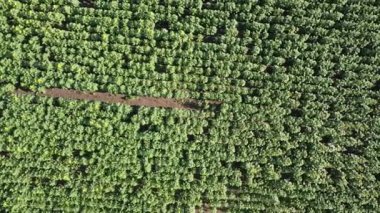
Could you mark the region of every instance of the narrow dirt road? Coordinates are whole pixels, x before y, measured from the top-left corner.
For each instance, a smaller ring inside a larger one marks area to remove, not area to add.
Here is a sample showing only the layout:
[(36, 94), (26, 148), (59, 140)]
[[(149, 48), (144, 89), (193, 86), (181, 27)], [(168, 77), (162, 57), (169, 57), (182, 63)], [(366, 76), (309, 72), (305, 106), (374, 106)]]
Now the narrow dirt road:
[[(134, 106), (160, 107), (167, 108), (185, 109), (190, 110), (199, 109), (200, 103), (195, 100), (185, 100), (181, 101), (173, 99), (165, 98), (143, 97), (139, 97), (135, 99), (126, 99), (124, 95), (117, 94), (113, 94), (102, 92), (87, 92), (75, 90), (64, 89), (55, 88), (47, 89), (42, 93), (37, 93), (21, 89), (14, 90), (17, 95), (34, 95), (47, 97), (62, 98), (76, 100), (81, 100), (98, 101), (108, 103), (117, 103)], [(211, 104), (216, 105), (222, 104), (218, 101), (206, 101)]]

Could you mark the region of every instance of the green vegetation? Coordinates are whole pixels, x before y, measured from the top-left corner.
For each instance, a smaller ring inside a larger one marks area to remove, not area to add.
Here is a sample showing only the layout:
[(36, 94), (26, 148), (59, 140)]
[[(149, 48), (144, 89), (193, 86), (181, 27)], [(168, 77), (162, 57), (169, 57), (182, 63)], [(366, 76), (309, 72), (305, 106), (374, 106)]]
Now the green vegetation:
[[(293, 0), (234, 0), (218, 1), (184, 0), (101, 1), (27, 0), (0, 0), (0, 211), (11, 212), (49, 211), (86, 212), (191, 212), (205, 210), (236, 212), (317, 212), (321, 211), (376, 212), (380, 207), (380, 55), (380, 5), (377, 0), (359, 1), (333, 0), (315, 1)], [(42, 91), (47, 88), (59, 88), (116, 93), (134, 97), (140, 96), (221, 101), (221, 105), (202, 106), (200, 110), (184, 110), (140, 107), (14, 94), (14, 88)]]

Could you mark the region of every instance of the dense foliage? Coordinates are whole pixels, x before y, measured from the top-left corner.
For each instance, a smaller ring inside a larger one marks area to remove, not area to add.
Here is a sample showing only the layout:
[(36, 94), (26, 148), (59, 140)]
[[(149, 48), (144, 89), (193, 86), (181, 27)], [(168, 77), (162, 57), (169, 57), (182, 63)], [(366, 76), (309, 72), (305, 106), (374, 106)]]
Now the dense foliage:
[[(78, 212), (117, 211), (122, 212), (192, 211), (206, 209), (235, 212), (271, 211), (275, 212), (324, 211), (372, 212), (379, 209), (380, 189), (380, 29), (380, 5), (378, 0), (357, 1), (337, 0), (310, 1), (302, 0), (228, 0), (224, 1), (178, 0), (105, 1), (23, 0), (0, 0), (0, 210), (16, 212), (64, 210)], [(11, 92), (16, 87), (38, 91), (47, 88), (66, 88), (87, 91), (104, 91), (134, 96), (172, 97), (223, 101), (221, 106), (209, 106), (199, 110), (182, 110), (135, 107), (29, 96), (17, 96)]]

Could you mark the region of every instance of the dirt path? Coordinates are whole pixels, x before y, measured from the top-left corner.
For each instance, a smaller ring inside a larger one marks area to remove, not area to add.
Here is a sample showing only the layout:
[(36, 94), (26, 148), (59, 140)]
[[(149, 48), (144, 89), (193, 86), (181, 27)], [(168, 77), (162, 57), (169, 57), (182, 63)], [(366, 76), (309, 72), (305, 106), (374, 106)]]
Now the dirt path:
[[(108, 103), (117, 103), (134, 106), (160, 107), (167, 108), (185, 109), (189, 110), (194, 109), (199, 109), (200, 105), (197, 100), (188, 100), (180, 101), (173, 99), (165, 98), (143, 97), (139, 97), (135, 99), (126, 99), (124, 95), (118, 95), (102, 92), (86, 92), (82, 91), (65, 89), (51, 88), (52, 89), (47, 89), (42, 93), (37, 93), (20, 89), (16, 89), (15, 93), (21, 95), (34, 95), (47, 97), (62, 98), (76, 100), (81, 100), (98, 101)], [(214, 105), (218, 105), (222, 102), (216, 101), (205, 101)]]

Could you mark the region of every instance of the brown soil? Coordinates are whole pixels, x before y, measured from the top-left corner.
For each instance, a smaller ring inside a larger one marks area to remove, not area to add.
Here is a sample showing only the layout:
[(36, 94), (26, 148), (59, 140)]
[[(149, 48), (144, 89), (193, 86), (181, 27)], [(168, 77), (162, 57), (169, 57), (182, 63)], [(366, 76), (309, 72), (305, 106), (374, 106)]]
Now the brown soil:
[[(203, 206), (199, 208), (196, 208), (195, 211), (197, 213), (202, 213), (200, 212), (207, 213), (211, 213), (212, 211), (209, 205), (207, 204), (203, 204)], [(216, 211), (217, 213), (221, 213), (225, 212), (225, 208), (224, 210), (222, 209), (217, 209)]]
[[(198, 109), (200, 104), (195, 100), (184, 100), (180, 101), (172, 99), (166, 98), (143, 97), (139, 97), (135, 99), (126, 99), (124, 95), (117, 94), (113, 94), (102, 92), (86, 92), (75, 90), (64, 89), (54, 88), (47, 89), (42, 93), (36, 93), (22, 89), (18, 89), (14, 92), (17, 94), (24, 95), (34, 95), (48, 97), (61, 98), (77, 100), (81, 100), (98, 101), (108, 103), (117, 103), (134, 106), (160, 107), (166, 108), (189, 109)], [(218, 101), (206, 101), (211, 104), (216, 105), (222, 104)]]

